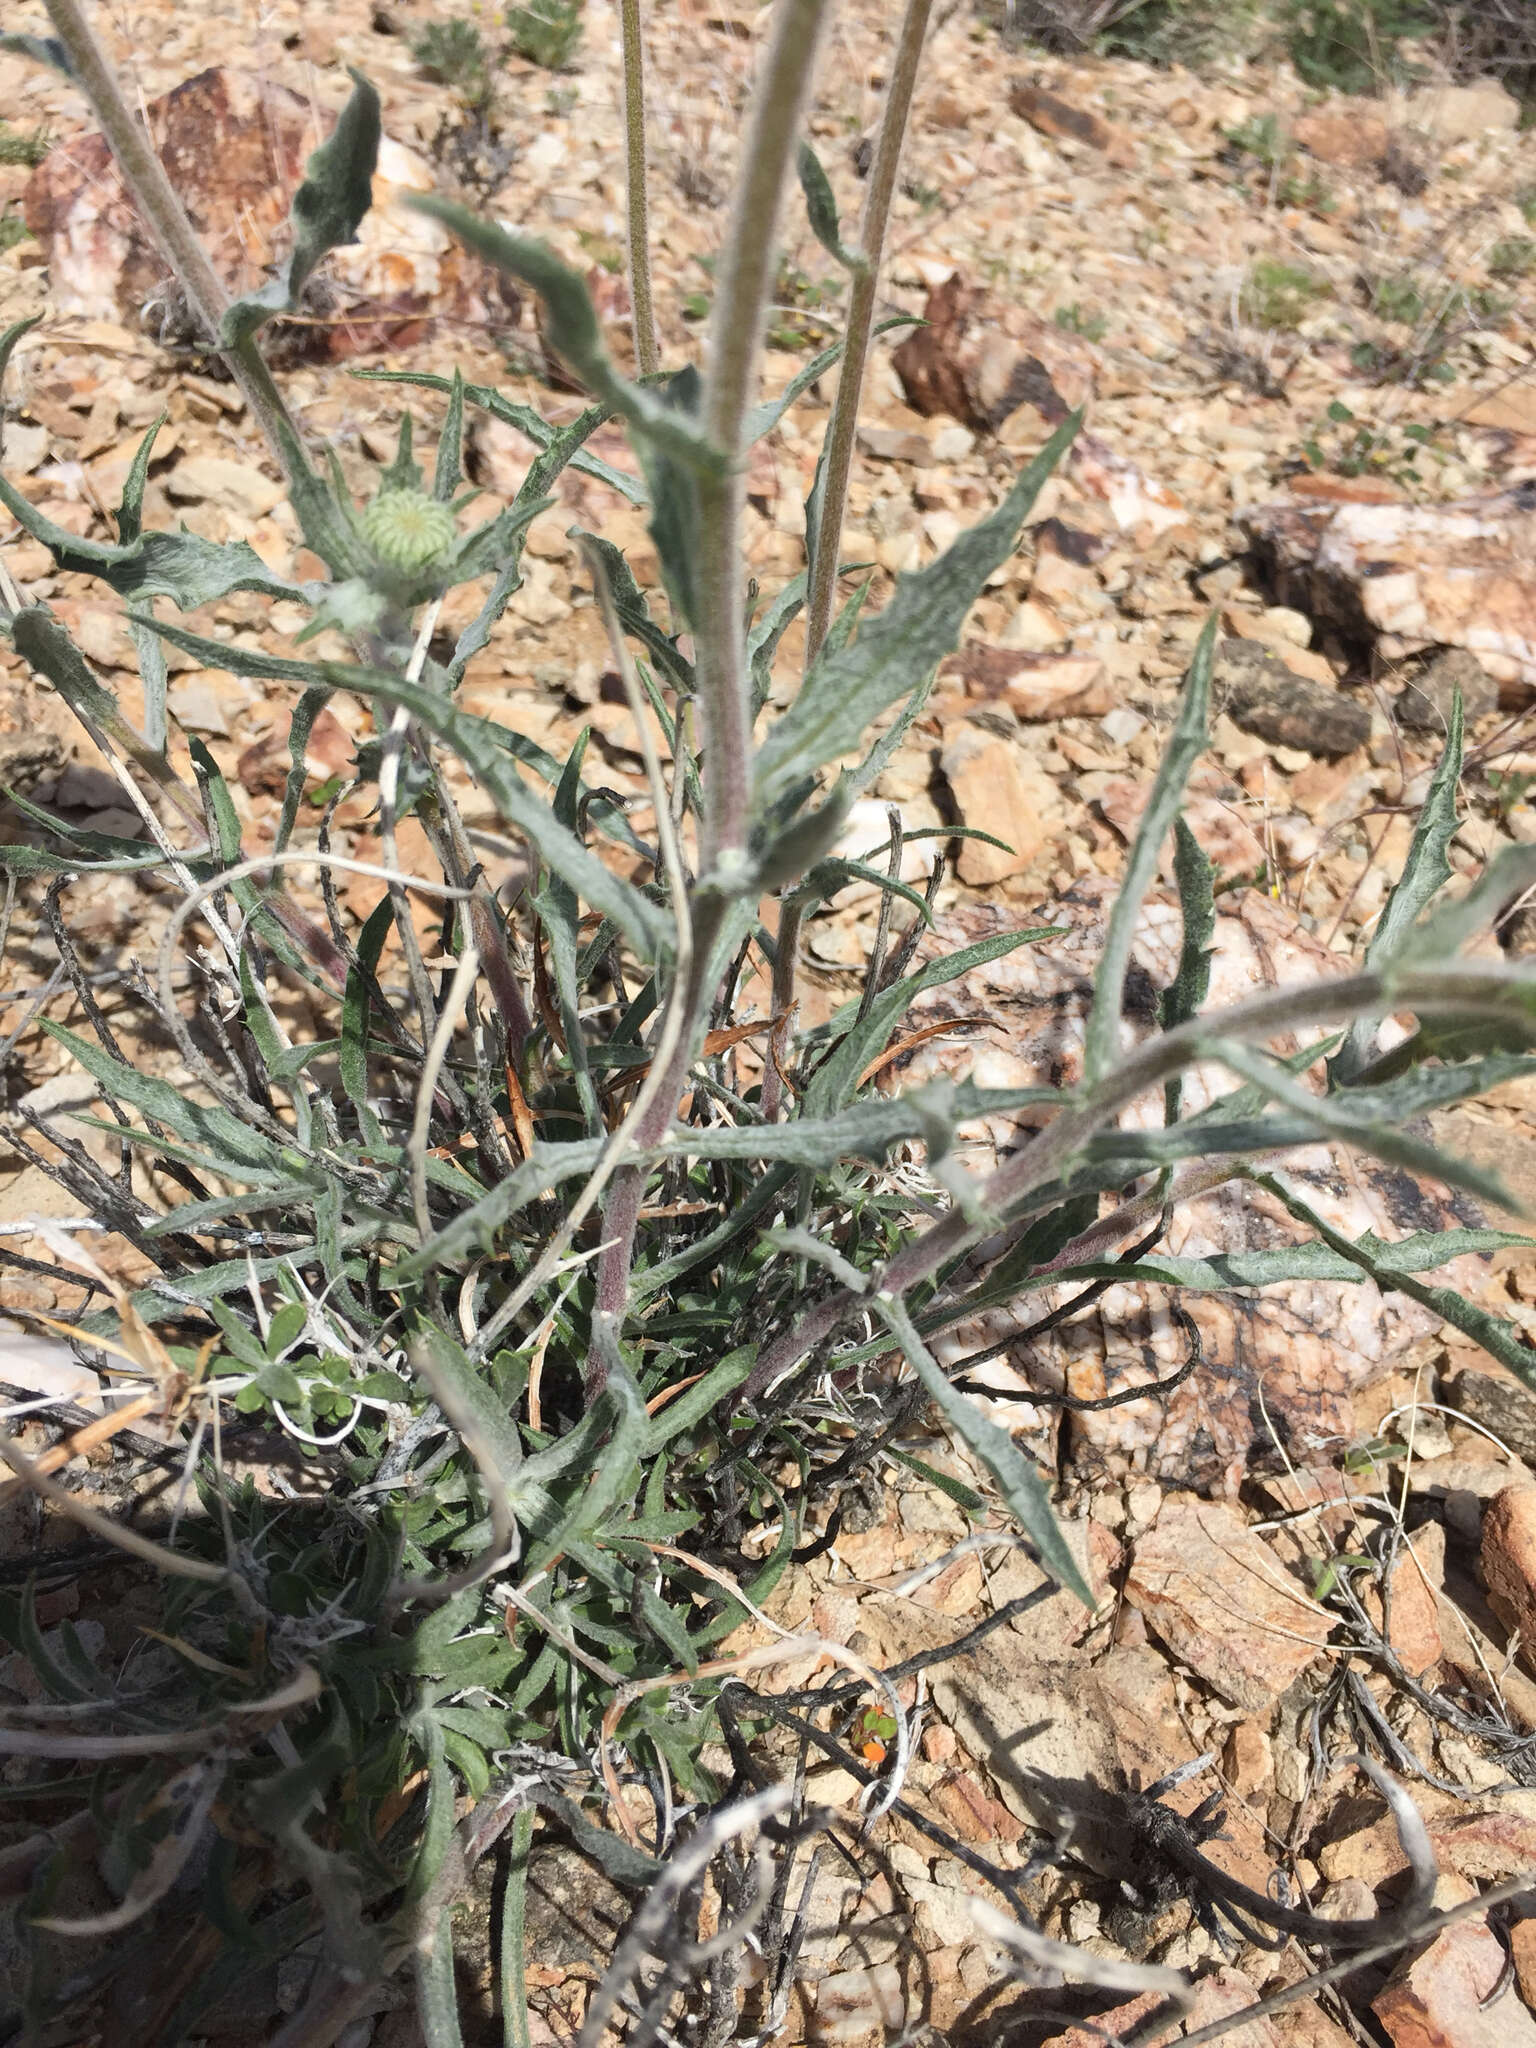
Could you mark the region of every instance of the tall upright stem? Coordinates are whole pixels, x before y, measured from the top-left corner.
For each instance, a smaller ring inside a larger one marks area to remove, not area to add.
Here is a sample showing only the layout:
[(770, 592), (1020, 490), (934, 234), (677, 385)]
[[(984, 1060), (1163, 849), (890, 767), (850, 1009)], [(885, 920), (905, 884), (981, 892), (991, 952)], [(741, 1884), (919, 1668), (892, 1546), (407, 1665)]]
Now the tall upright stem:
[(639, 0), (620, 0), (627, 190), (629, 280), (637, 369), (643, 377), (659, 368), (659, 350), (654, 309), (648, 239), (648, 194), (645, 120), (644, 54)]
[(775, 273), (779, 213), (825, 16), (825, 0), (781, 0), (754, 99), (730, 222), (719, 261), (703, 402), (703, 424), (711, 440), (728, 457), (729, 475), (701, 486), (695, 630), (705, 801), (701, 846), (703, 872), (740, 862), (746, 845), (750, 791), (752, 714), (745, 660), (741, 528), (744, 499), (744, 432), (760, 361), (764, 320)]
[[(44, 0), (51, 22), (68, 56), (75, 81), (87, 99), (129, 189), (145, 217), (162, 252), (215, 345), (230, 302), (146, 132), (130, 108), (119, 81), (86, 18), (79, 0)], [(253, 347), (223, 351), (224, 357), (274, 455), (290, 478), (303, 442), (264, 363)]]
[(888, 93), (870, 172), (859, 242), (860, 267), (854, 271), (841, 367), (826, 447), (826, 466), (814, 547), (814, 569), (807, 609), (805, 664), (808, 670), (827, 635), (835, 599), (838, 559), (856, 431), (886, 234), (921, 54), (933, 0), (907, 0), (899, 35)]
[[(825, 13), (825, 0), (781, 0), (757, 85), (730, 222), (720, 260), (702, 410), (703, 426), (729, 465), (724, 479), (699, 483), (699, 532), (694, 626), (704, 801), (699, 886), (693, 896), (693, 952), (688, 974), (675, 985), (668, 1002), (680, 1006), (680, 1029), (667, 1032), (669, 1050), (652, 1079), (658, 1082), (632, 1132), (639, 1152), (659, 1144), (676, 1113), (715, 992), (740, 869), (745, 864), (751, 797), (752, 717), (745, 652), (741, 531), (745, 427), (755, 387), (765, 315), (775, 269), (777, 223)], [(604, 1385), (627, 1299), (635, 1236), (648, 1168), (626, 1163), (616, 1170), (606, 1198), (588, 1373), (589, 1394)]]

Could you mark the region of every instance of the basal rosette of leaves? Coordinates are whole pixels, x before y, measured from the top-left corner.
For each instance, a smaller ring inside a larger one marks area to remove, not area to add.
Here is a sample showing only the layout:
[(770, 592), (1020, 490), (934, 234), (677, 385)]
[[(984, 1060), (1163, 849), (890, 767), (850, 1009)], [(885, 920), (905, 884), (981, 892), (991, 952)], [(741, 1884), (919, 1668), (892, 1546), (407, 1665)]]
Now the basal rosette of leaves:
[[(155, 1268), (132, 1296), (94, 1285), (79, 1331), (118, 1345), (172, 1427), (201, 1511), (145, 1517), (130, 1555), (89, 1524), (89, 1565), (158, 1591), (153, 1645), (128, 1674), (103, 1667), (69, 1623), (44, 1631), (33, 1583), (0, 1602), (0, 1628), (63, 1714), (9, 1733), (50, 1831), (21, 1883), (32, 1972), (26, 2011), (64, 2038), (156, 1935), (164, 1961), (132, 2013), (133, 2039), (176, 2043), (280, 1956), (306, 1954), (316, 1973), (283, 2042), (333, 2040), (367, 1986), (409, 1968), (432, 2047), (459, 2039), (451, 1909), (506, 1829), (514, 1852), (500, 1932), (508, 2040), (523, 2040), (522, 1876), (535, 1813), (654, 1908), (682, 1895), (689, 1857), (773, 1816), (751, 1759), (770, 1714), (720, 1648), (823, 1533), (843, 1491), (890, 1460), (926, 1471), (974, 1520), (1010, 1519), (1062, 1585), (1084, 1592), (1035, 1465), (938, 1367), (931, 1339), (988, 1303), (1102, 1273), (1098, 1248), (1073, 1249), (1100, 1207), (1172, 1173), (1169, 1132), (1110, 1131), (1120, 1108), (1161, 1083), (1178, 1124), (1178, 1075), (1196, 1060), (1224, 1063), (1233, 1091), (1176, 1133), (1180, 1156), (1238, 1174), (1322, 1133), (1495, 1195), (1492, 1183), (1411, 1135), (1416, 1115), (1533, 1069), (1531, 978), (1459, 951), (1536, 869), (1529, 851), (1502, 860), (1460, 901), (1440, 906), (1461, 752), (1458, 717), (1402, 875), (1358, 973), (1223, 1014), (1204, 1011), (1212, 877), (1178, 816), (1184, 781), (1205, 743), (1213, 633), (1200, 642), (1111, 923), (1076, 1093), (936, 1086), (887, 1097), (870, 1079), (919, 992), (1048, 933), (1030, 927), (920, 969), (888, 921), (859, 995), (813, 1030), (793, 1025), (794, 935), (807, 912), (859, 879), (917, 931), (931, 904), (899, 880), (901, 838), (862, 861), (833, 856), (851, 803), (878, 776), (1078, 427), (1068, 420), (980, 522), (868, 613), (865, 585), (840, 604), (786, 711), (750, 742), (820, 559), (838, 567), (827, 461), (812, 492), (806, 572), (746, 608), (741, 558), (719, 559), (742, 457), (839, 358), (825, 350), (772, 403), (722, 406), (729, 362), (635, 383), (609, 361), (583, 282), (543, 245), (424, 199), (455, 236), (543, 296), (550, 344), (593, 395), (567, 426), (452, 374), (374, 373), (430, 396), (438, 419), (432, 486), (424, 491), (410, 420), (367, 508), (314, 464), (274, 390), (269, 406), (301, 532), (329, 579), (304, 585), (273, 575), (251, 549), (141, 526), (152, 428), (127, 478), (111, 542), (63, 533), (1, 478), (0, 500), (64, 569), (94, 577), (126, 603), (139, 649), (146, 712), (137, 727), (46, 604), (6, 609), (0, 626), (145, 794), (150, 841), (65, 832), (39, 809), (0, 867), (57, 936), (79, 1007), (41, 1026), (98, 1087), (121, 1174), (11, 1121), (5, 1135)], [(666, 597), (650, 599), (601, 535), (582, 538), (641, 731), (653, 713), (675, 764), (646, 838), (588, 777), (584, 739), (563, 759), (464, 707), (455, 692), (519, 586), (526, 528), (571, 468), (648, 507)], [(291, 767), (272, 843), (248, 849), (218, 762), (199, 746), (194, 788), (166, 753), (166, 648), (292, 691)], [(375, 723), (352, 779), (376, 798), (385, 894), (362, 925), (306, 907), (294, 884), (358, 864), (300, 828), (308, 734), (335, 692), (360, 698)], [(379, 110), (362, 80), (294, 200), (294, 252), (284, 278), (227, 312), (223, 345), (263, 392), (258, 331), (366, 210)], [(137, 875), (169, 909), (133, 1001), (138, 1058), (90, 995), (88, 945), (69, 926), (74, 877)], [(1272, 1278), (1321, 1270), (1405, 1289), (1535, 1381), (1520, 1333), (1420, 1277), (1459, 1252), (1513, 1241), (1501, 1232), (1454, 1232), (1409, 1263), (1318, 1229), (1313, 1245), (1272, 1255)], [(1120, 1025), (1134, 919), (1173, 830), (1186, 945), (1154, 1039), (1130, 1052)], [(233, 590), (298, 604), (351, 641), (349, 661), (295, 659), (209, 637), (185, 617)], [(471, 409), (516, 426), (539, 451), (508, 509), (461, 532), (464, 424)], [(1031, 1102), (1053, 1114), (989, 1183), (962, 1176), (947, 1155), (961, 1121)], [(468, 783), (529, 855), (535, 880), (513, 912), (486, 886), (458, 794)], [(278, 1502), (227, 1472), (228, 1433), (245, 1427), (313, 1466), (317, 1491)], [(852, 1731), (877, 1711), (893, 1771), (909, 1753), (895, 1694), (847, 1673), (826, 1697)], [(909, 1439), (934, 1414), (985, 1482), (984, 1493), (918, 1458)], [(820, 166), (800, 161), (813, 226), (859, 280)], [(480, 577), (490, 590), (448, 651), (432, 636), (439, 598)], [(294, 1040), (274, 998), (284, 979), (304, 986), (329, 1032)], [(644, 481), (609, 466), (586, 444), (615, 415), (628, 429)], [(739, 987), (754, 952), (774, 978), (774, 1016), (743, 1017)], [(407, 815), (419, 822), (435, 871), (403, 875), (391, 849)], [(751, 147), (789, 159), (799, 119), (768, 106)], [(433, 956), (422, 955), (405, 883), (441, 906)], [(765, 66), (808, 62), (790, 4)], [(63, 1902), (76, 1863), (95, 1872), (99, 1909)], [(1374, 1023), (1409, 1011), (1417, 1030), (1383, 1057)], [(747, 1086), (729, 1056), (750, 1027), (765, 1059)], [(1305, 1094), (1298, 1074), (1326, 1061), (1327, 1094)], [(70, 1511), (11, 1445), (12, 1469)], [(1075, 1966), (1029, 1922), (1039, 1955)], [(0, 372), (29, 322), (0, 337)]]

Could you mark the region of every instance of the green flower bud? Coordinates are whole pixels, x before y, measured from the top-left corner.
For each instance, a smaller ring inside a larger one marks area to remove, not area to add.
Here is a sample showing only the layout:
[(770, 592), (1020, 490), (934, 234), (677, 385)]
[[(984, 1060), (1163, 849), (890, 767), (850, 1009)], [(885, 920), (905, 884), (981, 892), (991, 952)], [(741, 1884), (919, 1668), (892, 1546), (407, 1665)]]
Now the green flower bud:
[(416, 574), (431, 568), (457, 538), (456, 523), (448, 506), (413, 488), (384, 490), (364, 512), (361, 521), (362, 534), (380, 562), (400, 574)]

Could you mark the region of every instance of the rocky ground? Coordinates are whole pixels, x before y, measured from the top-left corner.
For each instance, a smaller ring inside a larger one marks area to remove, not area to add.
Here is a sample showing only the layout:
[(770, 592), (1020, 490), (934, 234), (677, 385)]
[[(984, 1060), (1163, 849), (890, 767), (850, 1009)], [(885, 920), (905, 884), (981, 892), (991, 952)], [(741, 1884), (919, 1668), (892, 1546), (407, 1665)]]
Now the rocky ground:
[[(1274, 66), (1201, 76), (1009, 51), (995, 29), (955, 7), (933, 35), (894, 223), (886, 309), (931, 323), (879, 346), (844, 552), (877, 565), (872, 602), (987, 508), (1068, 408), (1087, 405), (1087, 428), (854, 829), (851, 852), (883, 844), (889, 803), (911, 829), (963, 822), (1007, 842), (962, 841), (938, 900), (948, 945), (1047, 908), (1066, 936), (938, 992), (969, 1033), (909, 1058), (900, 1079), (977, 1060), (1007, 1081), (1071, 1067), (1063, 1034), (1197, 634), (1219, 609), (1218, 716), (1188, 818), (1224, 878), (1217, 970), (1227, 996), (1357, 960), (1402, 860), (1458, 683), (1471, 735), (1454, 864), (1470, 880), (1501, 843), (1536, 841), (1536, 450), (1536, 142), (1497, 87), (1424, 89), (1409, 100), (1321, 101)], [(1365, 1728), (1410, 1781), (1440, 1864), (1444, 1907), (1536, 1867), (1536, 1680), (1536, 1399), (1427, 1313), (1322, 1283), (1193, 1310), (1207, 1365), (1173, 1395), (1043, 1428), (1027, 1403), (1002, 1408), (1064, 1478), (1063, 1505), (1099, 1611), (1050, 1597), (922, 1679), (927, 1716), (906, 1794), (948, 1837), (888, 1817), (869, 1871), (827, 1863), (783, 2041), (861, 2042), (981, 2028), (999, 1975), (955, 1842), (1022, 1868), (1026, 1830), (1075, 1827), (1075, 1859), (1032, 1881), (1049, 1931), (1099, 1954), (1164, 1961), (1202, 1973), (1191, 2032), (1307, 1974), (1299, 1947), (1220, 1949), (1184, 1897), (1123, 1896), (1117, 1799), (1203, 1756), (1174, 1803), (1226, 1793), (1222, 1869), (1336, 1919), (1388, 1911), (1406, 1867), (1385, 1805), (1358, 1774), (1327, 1767)], [(358, 485), (391, 452), (404, 393), (354, 369), (462, 370), (559, 422), (579, 409), (534, 320), (393, 200), (484, 161), (452, 150), (453, 98), (410, 55), (424, 5), (124, 5), (109, 39), (227, 276), (259, 281), (297, 169), (360, 67), (382, 91), (388, 137), (372, 218), (286, 345), (285, 387), (305, 429)], [(48, 519), (101, 539), (143, 428), (161, 412), (145, 520), (248, 541), (281, 574), (307, 572), (294, 521), (236, 390), (177, 343), (184, 323), (66, 84), (0, 55), (5, 119), (56, 138), (40, 169), (1, 165), (0, 293), (5, 321), (39, 312), (6, 388), (3, 472)], [(526, 580), (463, 700), (560, 754), (590, 726), (606, 784), (644, 795), (632, 730), (567, 529), (580, 522), (622, 545), (642, 585), (657, 579), (643, 516), (603, 483), (574, 473), (532, 531)], [(971, 1543), (959, 1509), (915, 1480), (781, 1587), (772, 1612), (889, 1664), (936, 1646), (1040, 1586), (1021, 1552)], [(665, 360), (695, 356), (762, 16), (731, 4), (652, 11), (654, 236)], [(510, 159), (491, 209), (585, 268), (624, 348), (616, 16), (595, 0), (571, 71), (510, 65), (496, 142)], [(1242, 2027), (1242, 2043), (1536, 2044), (1536, 1925), (1516, 1905)], [(229, 776), (249, 845), (271, 834), (287, 762), (288, 694), (173, 654), (171, 757), (205, 744)], [(0, 646), (0, 782), (75, 827), (133, 833), (139, 821), (62, 705)], [(1156, 1290), (1117, 1288), (1030, 1362), (1079, 1398), (1172, 1371), (1188, 1337)], [(72, 1014), (47, 942), (17, 913), (0, 990), (9, 1103), (52, 1114), (85, 1098), (34, 1019)], [(851, 4), (837, 12), (810, 129), (848, 216), (881, 93), (885, 11)], [(831, 388), (823, 379), (760, 449), (750, 477), (749, 558), (770, 591), (802, 567), (803, 511)], [(0, 513), (0, 558), (25, 597), (49, 601), (134, 719), (143, 711), (125, 622)], [(780, 390), (838, 324), (837, 276), (797, 217), (789, 224), (767, 384)], [(111, 1018), (126, 965), (159, 930), (154, 896), (124, 876), (76, 882), (66, 899)], [(71, 1206), (43, 1174), (0, 1162), (0, 1230), (36, 1267), (0, 1277), (0, 1305), (65, 1313), (79, 1302), (32, 1225)], [(592, 1955), (556, 1851), (548, 1853), (535, 1975), (547, 2039), (570, 2039)], [(1394, 1236), (1450, 1214), (1444, 1193), (1326, 1155), (1314, 1165), (1342, 1227)], [(1439, 1133), (1536, 1200), (1530, 1084), (1442, 1119)], [(873, 904), (850, 893), (807, 932), (807, 1022), (841, 1002), (873, 936)], [(197, 623), (230, 646), (289, 651), (302, 614), (235, 596)], [(516, 490), (532, 448), (516, 428), (479, 417), (471, 469), (485, 508)], [(1536, 1321), (1536, 1259), (1515, 1251), (1456, 1277), (1524, 1328)], [(1191, 1204), (1168, 1243), (1190, 1255), (1256, 1242), (1254, 1205)], [(344, 773), (367, 713), (338, 697), (309, 743), (314, 790)], [(1150, 972), (1177, 939), (1168, 902), (1150, 905), (1138, 947)], [(1391, 1539), (1351, 1605), (1327, 1594), (1383, 1528)], [(366, 858), (375, 845), (361, 798), (337, 813), (340, 841)], [(1086, 2044), (1041, 1992), (1028, 2038)], [(1001, 1402), (1030, 1384), (1005, 1357), (990, 1381)], [(44, 1384), (14, 1336), (7, 1381)], [(342, 901), (364, 917), (379, 885), (357, 877)], [(382, 2016), (375, 2048), (407, 2041), (403, 2014)], [(853, 1780), (824, 1772), (819, 1798), (852, 1801)], [(1008, 1331), (959, 1331), (954, 1356)], [(1536, 945), (1519, 911), (1499, 943)], [(632, 467), (616, 430), (592, 450)], [(505, 882), (519, 855), (487, 839)], [(442, 401), (408, 395), (429, 426)]]

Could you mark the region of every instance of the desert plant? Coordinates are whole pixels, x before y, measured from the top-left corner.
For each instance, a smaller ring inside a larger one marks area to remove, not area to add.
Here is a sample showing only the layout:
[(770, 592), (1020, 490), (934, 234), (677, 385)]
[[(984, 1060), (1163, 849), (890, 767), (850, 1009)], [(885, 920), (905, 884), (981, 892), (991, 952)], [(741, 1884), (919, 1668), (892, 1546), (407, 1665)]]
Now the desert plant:
[(425, 73), (449, 87), (452, 97), (431, 138), (430, 148), (435, 164), (447, 171), (461, 190), (485, 202), (505, 183), (515, 158), (515, 149), (504, 134), (503, 72), (510, 45), (495, 47), (488, 43), (477, 24), (462, 17), (427, 24), (409, 41), (412, 54)]
[(512, 49), (520, 56), (547, 70), (560, 71), (569, 68), (581, 43), (584, 30), (583, 14), (584, 0), (532, 0), (532, 4), (511, 6), (506, 10), (505, 19)]
[(1493, 244), (1488, 256), (1488, 268), (1490, 276), (1501, 279), (1524, 278), (1536, 269), (1536, 241), (1529, 237), (1503, 237)]
[(1285, 16), (1288, 51), (1299, 74), (1311, 86), (1348, 93), (1366, 93), (1380, 88), (1409, 61), (1414, 43), (1436, 27), (1436, 10), (1431, 0), (1288, 0)]
[(1327, 282), (1309, 269), (1280, 260), (1267, 258), (1255, 261), (1250, 267), (1239, 295), (1242, 318), (1261, 329), (1282, 332), (1297, 330), (1319, 302), (1331, 295)]
[(1094, 344), (1101, 341), (1108, 330), (1108, 322), (1105, 315), (1095, 310), (1086, 309), (1076, 301), (1056, 308), (1052, 322), (1062, 331), (1078, 335)]
[(0, 121), (0, 165), (36, 167), (47, 154), (52, 138), (44, 127), (39, 127), (29, 132), (20, 131), (7, 122)]
[[(421, 207), (543, 299), (551, 341), (593, 397), (563, 428), (456, 373), (371, 373), (433, 395), (438, 441), (429, 488), (409, 415), (366, 503), (314, 464), (261, 359), (257, 337), (367, 208), (379, 107), (362, 79), (294, 201), (294, 255), (273, 285), (225, 306), (72, 0), (48, 0), (53, 21), (141, 200), (268, 432), (321, 581), (295, 584), (248, 548), (143, 527), (152, 428), (129, 473), (110, 542), (62, 531), (0, 476), (0, 501), (63, 569), (91, 575), (129, 607), (146, 706), (136, 729), (53, 612), (7, 591), (0, 626), (75, 711), (143, 819), (141, 837), (70, 834), (32, 807), (28, 841), (0, 847), (10, 923), (35, 902), (79, 1009), (43, 1028), (101, 1091), (87, 1144), (18, 1116), (5, 1135), (147, 1263), (131, 1292), (59, 1239), (86, 1298), (80, 1341), (113, 1345), (138, 1405), (175, 1429), (202, 1512), (106, 1517), (0, 1434), (5, 1463), (160, 1606), (130, 1671), (41, 1623), (30, 1585), (0, 1608), (43, 1701), (10, 1702), (0, 1743), (27, 1765), (41, 1827), (5, 1864), (27, 1901), (25, 2023), (69, 2038), (109, 1984), (138, 1983), (118, 2038), (173, 2045), (277, 1957), (307, 1957), (313, 1976), (279, 2047), (333, 2042), (389, 1972), (412, 1969), (431, 2048), (459, 2041), (452, 1913), (478, 1863), (511, 1831), (501, 1956), (507, 2039), (528, 2040), (519, 1934), (535, 1811), (643, 1899), (586, 2016), (589, 2040), (633, 1997), (646, 2040), (693, 1986), (717, 2043), (737, 2038), (737, 1942), (694, 1943), (706, 1872), (728, 1927), (757, 1928), (770, 2013), (794, 1966), (794, 1903), (731, 1846), (751, 1831), (789, 1857), (824, 1821), (763, 1772), (758, 1737), (787, 1716), (800, 1744), (848, 1754), (877, 1814), (899, 1799), (912, 1734), (890, 1680), (814, 1636), (731, 1657), (720, 1645), (764, 1600), (819, 1514), (934, 1407), (994, 1496), (932, 1472), (972, 1516), (1006, 1511), (1062, 1585), (1085, 1592), (1036, 1468), (936, 1363), (933, 1336), (986, 1306), (1105, 1275), (1198, 1289), (1365, 1276), (1414, 1296), (1536, 1381), (1519, 1333), (1424, 1277), (1457, 1253), (1513, 1242), (1498, 1231), (1339, 1240), (1269, 1162), (1319, 1134), (1501, 1194), (1415, 1135), (1415, 1118), (1536, 1067), (1532, 978), (1458, 949), (1533, 873), (1516, 851), (1458, 903), (1435, 907), (1457, 823), (1458, 716), (1402, 876), (1357, 973), (1206, 1011), (1212, 876), (1178, 816), (1184, 782), (1204, 743), (1215, 628), (1201, 642), (1107, 932), (1078, 1090), (875, 1089), (917, 994), (1047, 932), (1027, 928), (913, 969), (929, 902), (899, 881), (901, 833), (855, 860), (833, 854), (854, 798), (881, 771), (1079, 424), (1070, 418), (982, 521), (866, 617), (864, 585), (840, 601), (839, 535), (885, 221), (927, 9), (908, 5), (859, 243), (849, 250), (821, 166), (798, 156), (814, 231), (852, 276), (850, 329), (768, 405), (754, 402), (780, 213), (818, 43), (819, 0), (779, 0), (753, 105), (702, 369), (633, 383), (608, 360), (583, 282), (545, 247), (434, 198)], [(650, 784), (648, 830), (585, 776), (584, 741), (563, 760), (455, 701), (518, 585), (525, 532), (569, 466), (648, 506), (670, 610), (647, 599), (610, 542), (580, 536)], [(166, 648), (294, 690), (288, 784), (272, 843), (248, 850), (218, 762), (196, 746), (194, 788), (166, 753)], [(740, 537), (745, 454), (842, 354), (839, 398), (807, 515), (807, 573), (749, 603)], [(1224, 1264), (1110, 1251), (1193, 1188), (1261, 1173), (1312, 1239)], [(104, 1012), (67, 902), (74, 877), (102, 871), (154, 881), (160, 930), (122, 1012)], [(854, 878), (886, 905), (861, 990), (826, 1025), (795, 1027), (800, 921)], [(373, 714), (350, 781), (376, 798), (381, 860), (336, 851), (334, 790), (313, 843), (299, 836), (308, 732), (342, 690)], [(1171, 830), (1185, 920), (1184, 954), (1152, 1035), (1131, 1048), (1122, 1025), (1133, 928)], [(300, 658), (212, 638), (181, 617), (235, 590), (302, 608), (351, 642), (351, 659)], [(997, 1938), (1032, 1961), (1110, 1985), (1183, 1995), (1177, 1975), (1083, 1956), (1042, 1936), (1014, 1873), (965, 1852), (1008, 1909)], [(510, 507), (470, 529), (461, 440), (471, 409), (513, 423), (539, 451)], [(323, 1490), (276, 1506), (225, 1472), (228, 1431), (243, 1414), (323, 1466)], [(487, 885), (463, 813), (469, 785), (527, 849), (534, 880), (514, 912)], [(955, 1169), (953, 1139), (968, 1118), (1028, 1105), (1043, 1125), (984, 1183)], [(789, 709), (753, 738), (807, 592), (832, 594)], [(1422, 1926), (1419, 1861), (1413, 1895), (1390, 1922), (1327, 1924), (1270, 1901), (1270, 1920), (1305, 1941), (1368, 1942)], [(810, 1646), (848, 1675), (789, 1703), (753, 1692), (751, 1672)], [(1219, 1061), (1235, 1085), (1212, 1109), (1181, 1119), (1178, 1077), (1195, 1061)], [(450, 648), (435, 637), (445, 597), (480, 576), (491, 590)], [(334, 1020), (327, 1036), (294, 1039), (274, 998), (285, 982)], [(616, 414), (640, 457), (642, 484), (585, 447)], [(334, 875), (372, 874), (383, 890), (360, 927), (340, 914)], [(418, 820), (435, 872), (402, 870), (397, 826)], [(1119, 1111), (1162, 1088), (1164, 1128), (1119, 1129)], [(750, 959), (772, 978), (770, 1013), (740, 1014)], [(72, 1867), (105, 1888), (95, 1912), (60, 1897)], [(1383, 1054), (1374, 1026), (1411, 1012), (1417, 1029)], [(152, 1921), (161, 1940), (151, 1981), (135, 1977)], [(290, 886), (307, 869), (323, 886), (319, 911)]]

